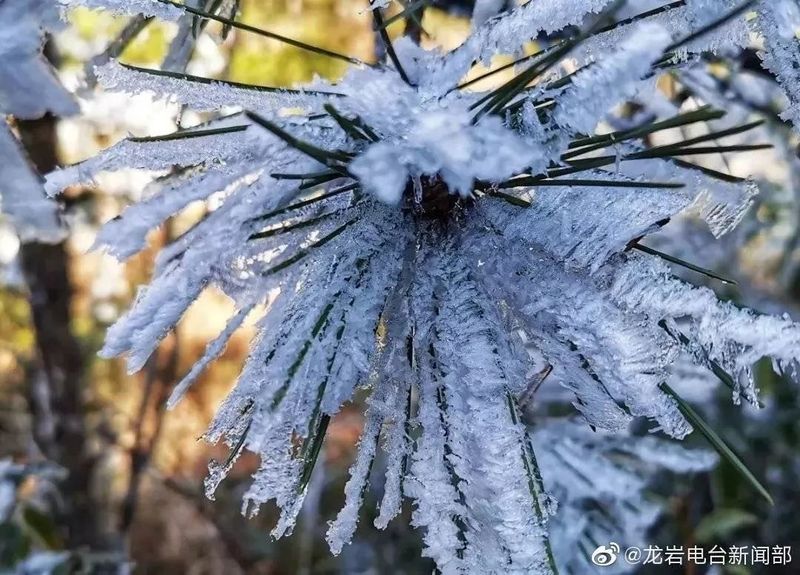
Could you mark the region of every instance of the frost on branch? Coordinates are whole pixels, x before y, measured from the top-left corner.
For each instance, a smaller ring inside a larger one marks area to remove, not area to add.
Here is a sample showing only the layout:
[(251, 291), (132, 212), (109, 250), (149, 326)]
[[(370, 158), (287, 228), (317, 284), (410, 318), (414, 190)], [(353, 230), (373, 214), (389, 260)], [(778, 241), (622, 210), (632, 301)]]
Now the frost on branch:
[(96, 71), (102, 86), (111, 91), (123, 91), (130, 94), (149, 93), (157, 97), (167, 97), (198, 111), (215, 110), (228, 106), (265, 110), (272, 101), (271, 111), (276, 112), (289, 107), (307, 108), (316, 103), (324, 101), (321, 97), (315, 97), (316, 91), (270, 90), (220, 82), (201, 82), (191, 76), (180, 74), (156, 74), (143, 72), (134, 67), (121, 65), (116, 60), (99, 67)]
[[(665, 473), (693, 473), (709, 470), (717, 460), (712, 452), (686, 449), (674, 443), (651, 437), (635, 437), (625, 434), (596, 433), (568, 421), (554, 421), (545, 423), (532, 434), (542, 468), (559, 468), (559, 473), (545, 476), (545, 485), (560, 502), (559, 509), (551, 521), (551, 533), (560, 572), (595, 574), (598, 568), (588, 559), (599, 541), (624, 541), (626, 546), (646, 547), (650, 543), (645, 536), (660, 514), (661, 508), (647, 496), (650, 479)], [(633, 571), (635, 566), (619, 560), (615, 565), (604, 568), (604, 572), (625, 573)]]
[(0, 176), (2, 180), (0, 187), (0, 196), (2, 211), (10, 216), (16, 224), (17, 233), (25, 239), (31, 239), (51, 235), (59, 226), (57, 205), (45, 197), (40, 177), (31, 165), (20, 144), (5, 122), (0, 121)]
[(643, 24), (629, 37), (622, 42), (617, 52), (577, 73), (570, 85), (557, 101), (559, 109), (555, 116), (555, 121), (561, 126), (572, 129), (580, 133), (592, 133), (598, 122), (613, 106), (635, 94), (638, 82), (650, 72), (652, 64), (658, 59), (671, 41), (671, 36), (662, 26), (655, 24)]
[(543, 159), (540, 151), (526, 143), (520, 136), (504, 127), (498, 118), (488, 118), (474, 126), (465, 106), (463, 110), (433, 111), (421, 114), (407, 132), (371, 145), (352, 163), (351, 170), (367, 191), (389, 204), (399, 204), (409, 177), (418, 178), (439, 175), (450, 190), (464, 197), (471, 195), (475, 180), (509, 177), (534, 165), (543, 165)]
[(181, 9), (172, 3), (158, 0), (57, 0), (64, 10), (79, 7), (83, 7), (91, 9), (103, 9), (117, 14), (132, 15), (141, 14), (147, 16), (157, 17), (162, 20), (171, 21), (177, 20), (184, 13)]
[[(179, 402), (205, 367), (218, 356), (248, 314), (268, 302), (246, 363), (205, 437), (232, 447), (228, 459), (211, 463), (205, 486), (210, 498), (244, 449), (260, 455), (260, 465), (244, 498), (243, 512), (251, 514), (272, 501), (281, 509), (274, 536), (291, 533), (322, 450), (330, 420), (360, 391), (370, 392), (357, 456), (351, 467), (343, 509), (331, 520), (327, 535), (333, 553), (340, 553), (356, 530), (367, 484), (377, 481), (385, 485), (375, 525), (384, 529), (408, 499), (413, 507), (412, 523), (424, 530), (425, 551), (443, 573), (549, 573), (559, 565), (582, 572), (573, 547), (586, 537), (640, 537), (659, 511), (642, 498), (648, 475), (663, 467), (676, 472), (705, 471), (713, 462), (708, 453), (687, 452), (664, 437), (633, 438), (626, 433), (635, 417), (648, 421), (650, 432), (681, 439), (693, 430), (677, 397), (664, 386), (687, 362), (731, 374), (737, 398), (758, 402), (749, 370), (763, 356), (782, 368), (797, 364), (800, 328), (787, 317), (760, 316), (718, 301), (710, 291), (680, 282), (641, 240), (685, 212), (699, 215), (717, 237), (735, 228), (752, 202), (756, 184), (702, 165), (697, 157), (733, 152), (716, 140), (746, 131), (709, 106), (652, 99), (661, 75), (695, 66), (708, 54), (739, 50), (747, 41), (748, 24), (734, 1), (632, 2), (623, 11), (611, 1), (538, 0), (496, 15), (494, 2), (482, 2), (471, 36), (451, 54), (425, 50), (406, 38), (389, 47), (393, 63), (355, 64), (338, 83), (319, 82), (297, 91), (248, 86), (110, 63), (98, 72), (106, 88), (166, 97), (207, 112), (232, 105), (242, 110), (175, 133), (122, 141), (92, 159), (49, 175), (47, 185), (52, 193), (104, 171), (133, 167), (157, 173), (146, 198), (107, 224), (97, 243), (123, 259), (144, 248), (147, 232), (194, 201), (208, 201), (209, 213), (160, 254), (151, 284), (141, 289), (132, 308), (109, 330), (103, 356), (127, 355), (129, 369), (138, 370), (201, 293), (213, 285), (235, 300), (237, 311), (176, 388), (169, 405)], [(461, 89), (462, 78), (473, 65), (499, 53), (515, 55), (536, 36), (543, 51), (518, 63), (513, 78), (490, 90)], [(526, 425), (526, 404), (547, 401), (537, 393), (541, 361), (548, 365), (546, 386), (561, 385), (580, 418)], [(702, 136), (663, 145), (651, 136), (698, 123), (706, 128)], [(620, 520), (615, 531), (581, 508), (591, 499)], [(613, 462), (610, 451), (621, 451), (637, 462), (634, 470)], [(375, 474), (386, 457), (384, 478)]]
[(792, 121), (797, 129), (800, 130), (800, 6), (791, 0), (777, 0), (771, 1), (761, 0), (759, 15), (756, 23), (765, 43), (765, 48), (760, 54), (767, 69), (773, 73), (783, 88), (790, 102), (788, 109), (784, 113), (785, 119)]
[(55, 115), (69, 115), (77, 111), (77, 107), (59, 83), (54, 72), (43, 56), (44, 26), (57, 24), (57, 15), (48, 2), (37, 0), (7, 0), (0, 4), (0, 113), (3, 117), (0, 121), (0, 197), (3, 211), (14, 220), (19, 234), (25, 239), (56, 239), (60, 237), (57, 204), (46, 199), (40, 177), (25, 155), (21, 145), (6, 122), (6, 114), (24, 120), (36, 119), (48, 113)]

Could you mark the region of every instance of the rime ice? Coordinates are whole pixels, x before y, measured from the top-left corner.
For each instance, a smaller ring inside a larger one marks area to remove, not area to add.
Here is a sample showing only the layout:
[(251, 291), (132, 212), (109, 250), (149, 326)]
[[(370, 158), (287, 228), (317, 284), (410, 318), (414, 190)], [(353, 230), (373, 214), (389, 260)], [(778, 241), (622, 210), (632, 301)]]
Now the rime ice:
[[(109, 330), (103, 355), (128, 355), (129, 369), (138, 370), (204, 289), (217, 285), (237, 303), (237, 312), (178, 386), (169, 404), (178, 402), (251, 311), (271, 299), (236, 385), (220, 408), (205, 438), (232, 446), (230, 461), (213, 463), (205, 486), (210, 497), (244, 448), (262, 458), (242, 508), (248, 514), (273, 500), (282, 511), (274, 535), (292, 532), (331, 417), (362, 388), (371, 390), (365, 424), (340, 511), (326, 533), (333, 553), (342, 551), (357, 527), (365, 486), (377, 476), (376, 456), (389, 455), (376, 525), (384, 529), (407, 497), (413, 504), (413, 523), (424, 530), (425, 551), (443, 573), (549, 573), (556, 567), (586, 570), (569, 547), (586, 534), (604, 541), (643, 533), (660, 511), (641, 496), (649, 473), (702, 471), (714, 463), (709, 453), (687, 451), (662, 438), (635, 439), (624, 432), (634, 417), (649, 419), (652, 431), (680, 439), (692, 431), (675, 401), (661, 388), (683, 361), (708, 369), (711, 360), (734, 375), (740, 395), (754, 401), (750, 365), (764, 355), (790, 366), (800, 354), (800, 327), (787, 318), (760, 316), (718, 301), (710, 291), (676, 280), (662, 261), (631, 249), (638, 241), (686, 210), (698, 214), (718, 236), (737, 226), (756, 192), (753, 183), (723, 178), (668, 153), (654, 154), (640, 137), (595, 135), (598, 123), (618, 121), (617, 106), (632, 99), (658, 122), (673, 119), (675, 109), (645, 101), (660, 70), (683, 70), (699, 52), (740, 48), (754, 25), (770, 36), (763, 62), (777, 75), (793, 104), (786, 116), (797, 119), (796, 53), (784, 16), (793, 13), (789, 2), (760, 3), (755, 24), (738, 17), (665, 53), (676, 41), (703, 28), (737, 2), (692, 0), (596, 33), (552, 62), (534, 59), (519, 65), (517, 72), (541, 71), (493, 93), (458, 89), (470, 67), (497, 54), (517, 55), (527, 40), (572, 27), (588, 28), (613, 3), (608, 0), (537, 0), (496, 15), (498, 2), (480, 2), (471, 36), (452, 53), (421, 49), (406, 38), (395, 44), (408, 84), (394, 64), (355, 66), (336, 84), (319, 81), (301, 91), (264, 90), (166, 76), (110, 63), (98, 71), (106, 87), (131, 93), (151, 92), (205, 111), (229, 105), (244, 110), (165, 139), (125, 140), (86, 162), (49, 175), (48, 191), (91, 179), (100, 171), (134, 167), (160, 173), (147, 198), (108, 223), (97, 242), (123, 259), (144, 248), (146, 233), (191, 202), (215, 197), (215, 209), (161, 253), (150, 285), (141, 289), (131, 309)], [(519, 398), (528, 397), (534, 355), (553, 367), (548, 385), (560, 384), (576, 408), (577, 418), (525, 428)], [(141, 0), (134, 3), (83, 0), (80, 4), (172, 17), (173, 6)], [(601, 497), (619, 517), (621, 528), (609, 530), (581, 506)], [(641, 472), (622, 469), (610, 455), (616, 449), (644, 462)], [(630, 17), (664, 3), (636, 2), (628, 7)], [(637, 118), (624, 118), (627, 127), (642, 128)], [(564, 46), (554, 40), (545, 55)], [(601, 478), (588, 486), (585, 474)]]

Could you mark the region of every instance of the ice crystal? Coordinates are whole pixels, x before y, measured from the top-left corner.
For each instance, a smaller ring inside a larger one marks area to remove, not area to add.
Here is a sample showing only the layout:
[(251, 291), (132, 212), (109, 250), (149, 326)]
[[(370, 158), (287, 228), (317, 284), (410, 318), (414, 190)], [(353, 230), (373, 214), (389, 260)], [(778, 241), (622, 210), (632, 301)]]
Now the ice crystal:
[(763, 2), (759, 16), (755, 24), (763, 36), (766, 49), (761, 53), (764, 64), (778, 79), (789, 99), (791, 105), (784, 113), (785, 118), (791, 120), (800, 131), (800, 5), (790, 0), (776, 0), (772, 2)]
[[(110, 62), (98, 72), (107, 89), (153, 93), (205, 111), (231, 105), (243, 109), (200, 126), (150, 138), (126, 139), (87, 162), (50, 174), (48, 190), (90, 180), (100, 171), (133, 167), (159, 172), (148, 197), (107, 224), (97, 241), (122, 258), (144, 248), (146, 233), (193, 201), (216, 198), (210, 213), (160, 253), (152, 282), (140, 291), (131, 309), (109, 330), (103, 356), (127, 355), (130, 370), (139, 369), (202, 291), (217, 285), (237, 303), (237, 313), (174, 390), (170, 405), (177, 403), (251, 312), (269, 303), (236, 386), (220, 408), (205, 438), (232, 446), (228, 461), (212, 463), (205, 487), (210, 497), (245, 448), (259, 455), (261, 463), (245, 496), (244, 512), (253, 513), (272, 500), (282, 510), (274, 535), (291, 532), (332, 418), (359, 388), (370, 390), (361, 440), (345, 491), (345, 506), (329, 526), (328, 541), (335, 554), (351, 539), (378, 454), (387, 455), (385, 486), (376, 525), (382, 528), (398, 513), (403, 497), (413, 501), (413, 524), (424, 529), (425, 552), (443, 573), (547, 573), (557, 568), (584, 571), (571, 546), (589, 538), (640, 537), (659, 510), (642, 499), (647, 470), (701, 471), (713, 463), (709, 454), (686, 452), (667, 439), (634, 438), (625, 433), (634, 417), (649, 419), (652, 431), (681, 439), (692, 430), (684, 406), (666, 382), (688, 358), (702, 367), (729, 374), (741, 395), (756, 401), (750, 373), (754, 361), (768, 355), (783, 367), (798, 361), (800, 326), (785, 317), (762, 316), (718, 301), (711, 291), (681, 282), (639, 241), (681, 213), (696, 212), (717, 236), (735, 227), (752, 201), (755, 185), (688, 160), (722, 150), (714, 135), (658, 146), (645, 137), (661, 130), (720, 119), (712, 107), (676, 107), (648, 99), (661, 72), (689, 70), (706, 53), (740, 49), (747, 41), (749, 26), (780, 27), (782, 34), (769, 39), (764, 59), (795, 103), (798, 95), (789, 35), (778, 3), (757, 3), (756, 24), (748, 23), (741, 3), (730, 1), (632, 2), (627, 6), (608, 0), (538, 0), (496, 15), (500, 4), (480, 1), (470, 37), (451, 53), (423, 49), (406, 38), (386, 47), (392, 64), (355, 63), (341, 80), (292, 91), (211, 81), (172, 71), (140, 70)], [(537, 401), (534, 368), (540, 359), (549, 365), (550, 380), (566, 388), (583, 423), (601, 431), (593, 435), (571, 420), (527, 428), (524, 419), (528, 403)], [(462, 89), (463, 75), (495, 54), (518, 54), (526, 41), (540, 38), (542, 51), (519, 62), (513, 79), (494, 89)], [(161, 15), (155, 8), (180, 9), (168, 2), (83, 2), (77, 3)], [(612, 534), (595, 516), (578, 511), (587, 499), (620, 516), (622, 527)], [(625, 470), (608, 456), (612, 450), (638, 458), (643, 468)], [(618, 107), (631, 100), (646, 111), (627, 118)]]
[[(660, 513), (659, 505), (645, 496), (654, 474), (699, 472), (712, 468), (716, 457), (709, 451), (688, 451), (675, 444), (652, 437), (634, 437), (630, 435), (591, 431), (584, 426), (577, 426), (568, 421), (547, 421), (531, 435), (543, 469), (556, 468), (561, 472), (543, 477), (545, 487), (559, 502), (559, 508), (551, 522), (551, 534), (560, 572), (583, 573), (597, 573), (597, 566), (591, 562), (590, 557), (598, 542), (623, 541), (625, 546), (647, 547), (646, 533)], [(624, 561), (615, 563), (602, 571), (617, 574), (631, 571), (631, 565)], [(604, 478), (602, 482), (594, 480), (600, 475)]]
[(183, 15), (183, 11), (178, 7), (169, 2), (162, 2), (159, 0), (56, 0), (66, 8), (72, 8), (80, 6), (92, 9), (100, 9), (119, 14), (142, 14), (147, 16), (151, 16), (168, 21), (175, 21)]

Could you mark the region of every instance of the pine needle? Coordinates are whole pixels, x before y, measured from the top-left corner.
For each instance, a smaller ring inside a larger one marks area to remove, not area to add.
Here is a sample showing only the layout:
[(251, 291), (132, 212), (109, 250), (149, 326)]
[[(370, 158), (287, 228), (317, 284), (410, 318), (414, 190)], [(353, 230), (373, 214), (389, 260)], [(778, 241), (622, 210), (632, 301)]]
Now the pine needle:
[(718, 119), (724, 116), (725, 112), (713, 109), (709, 106), (705, 106), (696, 110), (680, 114), (664, 120), (647, 123), (635, 128), (613, 132), (606, 134), (577, 139), (570, 143), (568, 147), (571, 151), (564, 154), (561, 159), (568, 159), (634, 139), (642, 138), (663, 130), (685, 126), (700, 122)]
[(431, 0), (418, 0), (411, 3), (400, 12), (383, 21), (382, 28), (387, 28), (394, 23), (402, 19), (415, 16), (419, 11), (427, 6), (431, 3)]
[(280, 263), (262, 272), (262, 276), (272, 275), (281, 271), (300, 261), (309, 255), (312, 251), (321, 247), (334, 239), (342, 233), (359, 218), (356, 217), (343, 224), (328, 234), (311, 244), (299, 250), (294, 255)]
[(346, 133), (356, 140), (370, 141), (375, 142), (379, 140), (377, 134), (359, 118), (352, 120), (339, 113), (333, 105), (328, 103), (323, 106), (326, 111), (342, 129)]
[(375, 7), (372, 11), (375, 26), (384, 45), (387, 54), (391, 60), (403, 81), (407, 84), (412, 85), (400, 61), (398, 56), (395, 51), (382, 17), (381, 10), (379, 7)]
[(200, 129), (190, 128), (163, 135), (142, 137), (128, 137), (128, 141), (136, 143), (146, 143), (153, 142), (170, 141), (203, 137), (233, 133), (242, 132), (248, 129), (249, 125), (236, 125), (216, 128)]
[[(678, 0), (668, 4), (636, 15), (601, 28), (589, 36), (590, 38), (640, 21), (655, 16), (665, 13), (671, 10), (685, 6), (685, 0)], [(480, 81), (530, 60), (541, 56), (564, 45), (568, 40), (563, 40), (544, 49), (520, 58), (478, 76), (462, 83), (457, 86), (458, 89), (462, 89)]]
[[(714, 375), (727, 387), (732, 391), (736, 391), (736, 384), (734, 378), (716, 361), (709, 357), (705, 349), (701, 348), (704, 360), (708, 365)], [(679, 331), (675, 333), (672, 331), (664, 320), (660, 320), (658, 324), (665, 332), (682, 345), (686, 347), (690, 346), (691, 342), (687, 336)]]
[(499, 114), (512, 99), (521, 92), (533, 81), (544, 74), (570, 53), (575, 48), (601, 28), (603, 23), (615, 14), (624, 4), (626, 0), (615, 0), (597, 19), (595, 24), (558, 47), (551, 53), (545, 53), (539, 61), (533, 64), (514, 78), (498, 88), (490, 92), (483, 98), (471, 106), (471, 110), (483, 105), (476, 114), (473, 121), (477, 122), (482, 116), (488, 113)]
[(755, 0), (747, 0), (731, 11), (716, 19), (705, 26), (668, 46), (665, 50), (665, 54), (671, 52), (709, 33), (726, 24), (748, 10), (755, 4)]
[(307, 220), (291, 223), (283, 223), (276, 226), (260, 232), (252, 234), (247, 240), (265, 239), (289, 232), (293, 232), (308, 227), (313, 226), (328, 219), (333, 216), (340, 215), (346, 211), (360, 205), (364, 200), (358, 202), (352, 205), (316, 216)]
[(347, 174), (346, 170), (336, 162), (349, 162), (350, 158), (342, 152), (326, 150), (318, 147), (313, 144), (300, 140), (276, 124), (266, 119), (255, 113), (249, 111), (244, 114), (251, 120), (269, 131), (292, 147), (323, 164), (328, 166), (346, 176)]
[(276, 216), (311, 205), (315, 203), (322, 202), (333, 197), (358, 189), (360, 185), (356, 183), (333, 189), (326, 193), (314, 196), (272, 211), (253, 218), (247, 221), (251, 222), (269, 219)]
[(639, 243), (633, 243), (629, 247), (647, 254), (656, 256), (667, 261), (695, 272), (697, 272), (730, 285), (739, 285), (735, 280), (725, 277), (711, 270), (699, 266)]
[(576, 179), (543, 179), (537, 176), (531, 176), (529, 177), (518, 177), (496, 185), (499, 188), (528, 187), (558, 186), (571, 187), (597, 187), (620, 188), (659, 189), (679, 189), (685, 187), (685, 184), (677, 182), (641, 182), (633, 180)]
[(684, 400), (666, 383), (661, 383), (660, 388), (675, 400), (680, 411), (696, 430), (700, 432), (722, 457), (770, 504), (774, 505), (773, 499), (767, 490), (759, 481), (746, 465), (727, 443), (723, 438), (719, 436), (691, 406)]
[[(547, 518), (539, 499), (545, 495), (544, 485), (535, 455), (534, 449), (525, 429), (522, 427), (520, 440), (521, 446), (521, 454), (528, 481), (528, 486), (533, 505), (533, 510), (541, 524), (545, 524)], [(510, 391), (506, 388), (506, 398), (512, 422), (515, 426), (520, 426), (519, 407), (515, 398)], [(558, 571), (550, 541), (549, 533), (545, 530), (543, 536), (549, 566), (552, 575), (558, 575)]]
[(141, 67), (129, 64), (120, 63), (121, 66), (130, 70), (155, 76), (165, 77), (188, 82), (209, 85), (218, 85), (236, 89), (267, 93), (282, 94), (309, 95), (318, 95), (332, 97), (342, 97), (342, 95), (336, 92), (313, 90), (304, 90), (258, 85), (251, 84), (198, 76), (187, 73)]
[(188, 5), (178, 3), (171, 0), (157, 0), (158, 2), (173, 6), (195, 16), (218, 22), (230, 27), (248, 32), (279, 41), (303, 50), (340, 60), (356, 65), (365, 65), (364, 62), (356, 58), (345, 55), (323, 48), (311, 45), (301, 41), (283, 36), (279, 34), (238, 22), (229, 18), (210, 13)]

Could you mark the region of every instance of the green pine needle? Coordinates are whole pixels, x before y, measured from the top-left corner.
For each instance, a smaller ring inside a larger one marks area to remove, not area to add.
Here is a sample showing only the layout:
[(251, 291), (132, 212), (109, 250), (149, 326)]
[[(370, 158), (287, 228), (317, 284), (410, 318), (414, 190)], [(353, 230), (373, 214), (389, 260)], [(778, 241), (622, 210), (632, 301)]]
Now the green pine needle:
[(136, 143), (143, 143), (168, 141), (197, 138), (202, 137), (240, 132), (247, 130), (249, 125), (236, 125), (216, 128), (200, 129), (191, 128), (174, 132), (169, 134), (155, 136), (141, 137), (129, 137), (128, 141)]
[(722, 130), (712, 132), (688, 139), (682, 141), (675, 144), (676, 146), (685, 147), (710, 141), (715, 141), (722, 138), (746, 132), (754, 129), (764, 124), (765, 120), (756, 121)]
[(505, 107), (532, 82), (543, 75), (564, 58), (575, 48), (588, 38), (595, 34), (603, 27), (603, 23), (613, 16), (624, 4), (626, 0), (615, 0), (597, 19), (593, 25), (573, 38), (566, 41), (550, 53), (543, 53), (541, 59), (530, 66), (524, 71), (498, 88), (489, 92), (485, 97), (471, 106), (472, 110), (482, 105), (473, 119), (475, 123), (486, 113), (498, 114), (502, 113)]
[(398, 56), (395, 51), (387, 30), (379, 7), (375, 7), (372, 11), (373, 18), (375, 26), (384, 45), (387, 54), (391, 60), (403, 81), (407, 84), (412, 85), (400, 61)]
[[(195, 15), (192, 18), (192, 35), (194, 39), (197, 39), (200, 34), (205, 28), (210, 21)], [(213, 0), (212, 4), (208, 7), (208, 12), (214, 14), (219, 10), (223, 0)]]
[(685, 184), (676, 182), (642, 182), (630, 180), (579, 179), (548, 179), (537, 176), (518, 177), (496, 185), (500, 188), (527, 187), (555, 186), (580, 187), (636, 188), (643, 189), (679, 189), (685, 187)]
[(286, 233), (296, 231), (314, 225), (340, 212), (336, 211), (323, 214), (319, 216), (298, 222), (281, 224), (263, 231), (252, 234), (248, 237), (248, 241), (261, 239), (265, 239)]
[(315, 203), (321, 202), (344, 193), (350, 192), (358, 189), (360, 185), (356, 183), (343, 186), (329, 191), (323, 194), (316, 194), (300, 201), (277, 209), (255, 217), (249, 220), (250, 222), (267, 220), (276, 216), (284, 214), (291, 211), (297, 210)]
[(387, 28), (392, 24), (402, 19), (409, 17), (415, 17), (420, 10), (428, 6), (431, 2), (431, 0), (418, 0), (411, 3), (400, 12), (383, 21), (382, 28)]
[(675, 165), (691, 170), (698, 171), (710, 177), (729, 183), (742, 183), (746, 181), (746, 179), (712, 169), (675, 158), (671, 160)]
[(772, 144), (737, 145), (721, 146), (705, 146), (684, 148), (677, 144), (675, 145), (655, 147), (647, 150), (629, 155), (625, 159), (643, 159), (660, 158), (677, 156), (704, 155), (736, 152), (738, 153), (764, 150), (773, 148)]
[(755, 4), (755, 0), (746, 0), (742, 4), (705, 26), (668, 46), (665, 50), (665, 53), (669, 53), (719, 28), (748, 10)]
[[(703, 351), (704, 358), (712, 372), (722, 383), (732, 391), (736, 391), (736, 384), (734, 378), (716, 361), (709, 357), (705, 349), (699, 348)], [(664, 320), (660, 320), (658, 324), (666, 333), (685, 347), (689, 347), (691, 342), (687, 336), (679, 331), (675, 333), (672, 331)]]
[(666, 383), (661, 383), (660, 388), (675, 400), (680, 411), (693, 427), (703, 435), (706, 439), (725, 460), (732, 465), (739, 474), (771, 505), (774, 505), (774, 500), (766, 489), (734, 451), (704, 420), (701, 416)]
[(489, 196), (498, 198), (503, 200), (512, 205), (519, 207), (527, 208), (531, 206), (531, 202), (513, 195), (502, 192), (498, 190), (491, 189), (487, 189), (485, 193)]
[[(685, 0), (678, 0), (668, 4), (642, 13), (600, 28), (587, 37), (593, 37), (643, 20), (651, 17), (660, 15), (677, 8), (685, 6)], [(463, 89), (469, 86), (487, 78), (535, 58), (542, 56), (564, 45), (569, 40), (562, 40), (544, 49), (517, 59), (509, 63), (488, 71), (474, 78), (463, 82), (457, 86), (457, 89)]]
[(311, 180), (315, 181), (328, 178), (336, 179), (341, 177), (340, 173), (333, 170), (323, 170), (318, 172), (296, 173), (289, 173), (275, 172), (270, 174), (270, 177), (277, 180)]
[(264, 239), (276, 236), (284, 233), (291, 232), (308, 227), (313, 226), (334, 216), (339, 215), (363, 203), (364, 199), (346, 207), (336, 210), (324, 213), (309, 219), (291, 223), (282, 223), (263, 231), (250, 235), (248, 240)]
[(356, 65), (365, 65), (364, 62), (356, 58), (345, 55), (323, 48), (311, 45), (301, 41), (283, 36), (279, 34), (265, 30), (214, 14), (183, 4), (178, 3), (172, 0), (157, 0), (158, 2), (176, 7), (188, 13), (202, 18), (219, 22), (229, 27), (241, 30), (279, 41), (303, 50), (340, 60)]
[(138, 72), (161, 77), (166, 77), (187, 82), (209, 85), (221, 85), (231, 88), (266, 93), (285, 94), (308, 95), (318, 95), (334, 97), (340, 97), (343, 95), (335, 92), (314, 90), (300, 90), (280, 87), (264, 86), (205, 77), (179, 72), (142, 67), (130, 64), (120, 63), (124, 68)]
[(280, 263), (262, 272), (262, 276), (268, 276), (279, 272), (291, 266), (307, 257), (312, 251), (321, 247), (334, 239), (342, 233), (351, 225), (357, 221), (357, 216), (341, 225), (331, 232), (318, 240), (299, 250), (292, 256)]
[[(521, 446), (521, 454), (528, 481), (528, 486), (533, 505), (533, 510), (542, 525), (547, 519), (539, 498), (545, 495), (545, 489), (531, 440), (527, 437), (527, 433), (523, 428), (520, 440)], [(512, 422), (516, 426), (520, 424), (519, 407), (516, 399), (510, 391), (506, 388), (506, 398)], [(544, 544), (550, 570), (552, 575), (558, 575), (557, 565), (552, 550), (548, 531), (543, 531)]]
[(323, 106), (326, 111), (342, 129), (346, 133), (356, 140), (370, 141), (375, 142), (379, 140), (377, 134), (358, 117), (353, 120), (347, 118), (337, 111), (333, 105), (327, 103)]
[(302, 451), (303, 469), (297, 489), (297, 493), (303, 493), (306, 489), (310, 481), (312, 475), (322, 447), (330, 420), (330, 415), (326, 414), (322, 414), (319, 418), (315, 429), (312, 436), (304, 442)]
[(250, 120), (269, 131), (292, 147), (325, 165), (337, 171), (343, 175), (347, 175), (346, 169), (337, 162), (349, 163), (350, 157), (342, 152), (325, 150), (307, 142), (302, 141), (272, 122), (255, 113), (249, 111), (244, 113)]
[(567, 159), (602, 149), (606, 147), (635, 139), (642, 138), (663, 130), (685, 126), (700, 122), (718, 119), (724, 116), (725, 112), (713, 109), (708, 105), (695, 110), (677, 115), (671, 118), (647, 123), (632, 129), (617, 131), (611, 133), (576, 139), (568, 145), (570, 151), (563, 155), (562, 159)]
[(735, 280), (725, 277), (711, 270), (699, 266), (639, 243), (634, 243), (629, 247), (647, 254), (656, 256), (667, 261), (702, 274), (730, 285), (738, 285)]

